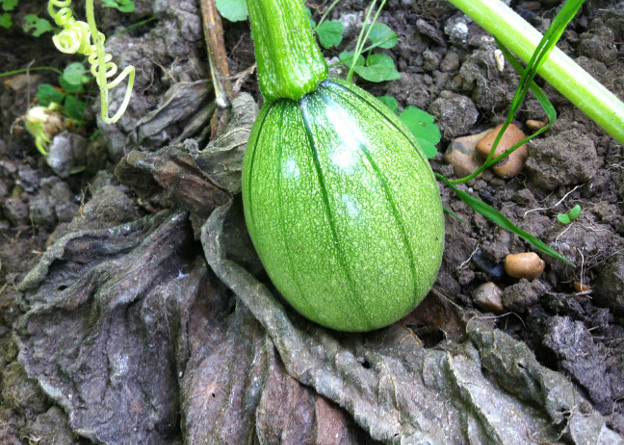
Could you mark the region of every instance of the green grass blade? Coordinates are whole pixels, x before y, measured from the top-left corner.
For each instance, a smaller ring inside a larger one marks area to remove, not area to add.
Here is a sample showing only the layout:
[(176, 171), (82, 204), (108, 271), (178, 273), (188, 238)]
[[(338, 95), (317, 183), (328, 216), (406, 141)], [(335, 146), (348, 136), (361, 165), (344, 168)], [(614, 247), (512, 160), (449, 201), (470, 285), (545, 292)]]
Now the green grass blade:
[(540, 251), (546, 254), (565, 262), (565, 263), (575, 267), (574, 263), (567, 259), (540, 240), (534, 236), (524, 231), (518, 227), (500, 212), (482, 201), (474, 197), (467, 193), (460, 190), (451, 183), (448, 179), (441, 175), (436, 173), (435, 176), (451, 188), (458, 196), (465, 203), (474, 210), (480, 213), (503, 228), (515, 234), (533, 246)]
[(321, 26), (326, 19), (331, 10), (335, 7), (340, 0), (334, 0), (330, 5), (325, 11), (322, 15), (317, 25), (317, 29)]
[(526, 68), (522, 73), (520, 84), (516, 92), (510, 108), (509, 115), (513, 118), (520, 108), (523, 101), (538, 70), (546, 60), (560, 38), (568, 24), (573, 19), (585, 0), (568, 0), (557, 15), (539, 43), (532, 56)]
[(0, 73), (0, 77), (10, 76), (11, 75), (23, 73), (31, 71), (36, 71), (45, 70), (52, 71), (60, 75), (64, 74), (59, 70), (57, 68), (45, 66), (39, 66), (37, 67), (32, 67), (19, 69)]
[(462, 219), (462, 218), (450, 209), (446, 207), (443, 207), (443, 211), (447, 213), (462, 223), (468, 226), (470, 226), (470, 224)]

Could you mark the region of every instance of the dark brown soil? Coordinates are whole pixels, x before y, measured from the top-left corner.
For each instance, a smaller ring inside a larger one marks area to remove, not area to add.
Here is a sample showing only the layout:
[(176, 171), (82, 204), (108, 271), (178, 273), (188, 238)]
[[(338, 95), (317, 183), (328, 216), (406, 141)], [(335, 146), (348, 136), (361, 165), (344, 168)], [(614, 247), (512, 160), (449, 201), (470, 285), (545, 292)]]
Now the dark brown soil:
[[(41, 71), (1, 79), (0, 99), (0, 443), (124, 443), (109, 431), (76, 429), (64, 406), (42, 389), (33, 374), (29, 379), (17, 354), (26, 329), (22, 316), (39, 303), (19, 285), (50, 244), (78, 230), (105, 230), (166, 209), (191, 211), (191, 223), (162, 231), (185, 250), (172, 248), (172, 259), (162, 259), (168, 277), (185, 276), (200, 255), (198, 229), (229, 188), (209, 187), (211, 175), (190, 182), (187, 159), (154, 152), (170, 144), (183, 143), (190, 152), (206, 145), (208, 133), (199, 131), (177, 140), (208, 102), (209, 88), (199, 81), (208, 78), (204, 43), (195, 4), (190, 0), (152, 7), (151, 2), (137, 1), (137, 10), (129, 16), (101, 7), (101, 30), (107, 34), (153, 15), (159, 20), (133, 30), (127, 39), (111, 39), (110, 48), (121, 67), (131, 62), (138, 66), (136, 93), (126, 117), (116, 127), (91, 122), (83, 130), (87, 156), (87, 171), (60, 179), (36, 149), (21, 120), (34, 98), (39, 83), (56, 83), (56, 75)], [(468, 208), (446, 187), (440, 186), (444, 205), (466, 222), (447, 217), (446, 250), (435, 290), (420, 310), (403, 320), (430, 349), (444, 339), (463, 339), (459, 320), (441, 320), (431, 300), (443, 299), (492, 320), (497, 328), (526, 343), (542, 365), (564, 374), (604, 418), (608, 427), (624, 437), (624, 195), (623, 148), (554, 89), (538, 80), (557, 110), (558, 120), (545, 135), (528, 144), (529, 157), (521, 175), (504, 180), (489, 172), (461, 187), (496, 208), (521, 227), (575, 262), (576, 268), (540, 254), (547, 264), (545, 272), (533, 282), (508, 277), (502, 265), (507, 254), (534, 250), (529, 245)], [(497, 47), (487, 33), (445, 1), (390, 1), (379, 19), (399, 34), (399, 45), (385, 52), (394, 58), (402, 79), (381, 84), (357, 83), (376, 95), (393, 95), (403, 107), (413, 105), (433, 113), (442, 132), (438, 155), (431, 161), (434, 171), (453, 178), (453, 168), (442, 161), (444, 152), (454, 137), (479, 133), (504, 121), (519, 78), (508, 64), (499, 72), (492, 54)], [(566, 31), (558, 46), (618, 96), (624, 100), (624, 2), (588, 2)], [(48, 34), (36, 39), (13, 26), (14, 33), (0, 33), (0, 69), (6, 72), (32, 65), (48, 65), (63, 69), (72, 59), (54, 51)], [(156, 403), (153, 430), (144, 436), (156, 443), (179, 443), (198, 426), (183, 424), (179, 412), (178, 392), (195, 381), (181, 380), (166, 393), (175, 401)], [(236, 76), (254, 65), (254, 54), (247, 23), (223, 23), (231, 73)], [(372, 440), (353, 420), (312, 390), (296, 396), (337, 421), (347, 436), (362, 443)], [(329, 16), (347, 24), (343, 45), (325, 55), (330, 58), (353, 46), (362, 18), (362, 1), (344, 1)], [(512, 6), (542, 33), (559, 10), (559, 1), (511, 1)], [(158, 107), (174, 85), (194, 85), (184, 93), (181, 116), (138, 122)], [(486, 281), (501, 287), (504, 311), (493, 314), (476, 305), (471, 293)], [(212, 335), (240, 350), (241, 357), (252, 362), (251, 345), (236, 343), (231, 325), (219, 324)], [(530, 95), (514, 122), (529, 134), (525, 121), (546, 118), (537, 101)], [(208, 334), (199, 334), (186, 344), (162, 343), (158, 352), (172, 360), (184, 348), (198, 348)], [(233, 304), (222, 301), (210, 310), (192, 307), (203, 319), (231, 314)], [(208, 211), (182, 193), (196, 187), (211, 191)], [(583, 209), (580, 217), (567, 226), (557, 221), (557, 214), (566, 212), (579, 203)], [(259, 325), (248, 315), (243, 327), (251, 331), (249, 342), (257, 347), (262, 341)], [(243, 76), (239, 88), (261, 101), (254, 75)], [(15, 23), (27, 12), (46, 13), (38, 2), (20, 1)], [(227, 292), (210, 273), (196, 279), (220, 295)], [(269, 363), (278, 380), (287, 378), (279, 359), (272, 355)], [(235, 259), (262, 278), (256, 257)], [(124, 158), (133, 148), (146, 154), (140, 161)], [(82, 258), (76, 277), (92, 263), (98, 258)], [(270, 433), (265, 421), (267, 443), (280, 443)], [(177, 24), (158, 32), (157, 22)], [(324, 5), (310, 4), (315, 14), (324, 9)], [(280, 393), (269, 401), (279, 409)], [(462, 23), (467, 25), (467, 35), (457, 31)], [(130, 51), (124, 46), (130, 39), (135, 45)], [(128, 316), (110, 319), (126, 323)], [(116, 256), (130, 248), (119, 247)], [(146, 353), (145, 361), (157, 359)]]

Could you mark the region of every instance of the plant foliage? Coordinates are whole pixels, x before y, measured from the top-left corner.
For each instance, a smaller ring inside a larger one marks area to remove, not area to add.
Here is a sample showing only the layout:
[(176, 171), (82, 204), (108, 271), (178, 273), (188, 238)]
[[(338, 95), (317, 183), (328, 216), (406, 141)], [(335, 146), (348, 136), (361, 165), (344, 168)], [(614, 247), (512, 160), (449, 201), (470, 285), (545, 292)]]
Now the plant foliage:
[(216, 0), (216, 6), (218, 10), (221, 15), (228, 20), (233, 22), (246, 20), (248, 16), (248, 12), (247, 7), (246, 0)]
[(24, 18), (24, 23), (23, 30), (28, 33), (31, 33), (34, 37), (38, 37), (47, 32), (53, 31), (53, 27), (47, 19), (41, 18), (34, 14), (27, 14)]
[(103, 4), (107, 7), (117, 9), (122, 12), (129, 13), (133, 12), (135, 9), (135, 4), (133, 0), (102, 0)]

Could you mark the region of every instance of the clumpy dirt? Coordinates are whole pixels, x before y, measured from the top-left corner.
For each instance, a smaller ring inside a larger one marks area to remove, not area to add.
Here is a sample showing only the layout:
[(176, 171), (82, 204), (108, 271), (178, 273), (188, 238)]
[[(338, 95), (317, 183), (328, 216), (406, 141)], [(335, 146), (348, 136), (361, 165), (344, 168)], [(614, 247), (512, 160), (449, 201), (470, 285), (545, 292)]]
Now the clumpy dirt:
[[(465, 222), (447, 216), (446, 248), (438, 280), (426, 301), (399, 324), (410, 328), (409, 338), (393, 327), (359, 341), (358, 337), (329, 334), (294, 317), (293, 325), (278, 324), (252, 303), (241, 304), (225, 286), (227, 268), (215, 275), (203, 260), (210, 247), (203, 222), (240, 190), (240, 161), (260, 97), (253, 72), (254, 54), (247, 23), (224, 23), (224, 39), (235, 90), (241, 93), (221, 126), (212, 119), (215, 108), (198, 5), (189, 1), (138, 2), (133, 14), (96, 6), (101, 29), (108, 36), (153, 15), (157, 19), (107, 41), (118, 65), (135, 64), (138, 78), (128, 112), (117, 125), (104, 125), (97, 119), (98, 101), (93, 97), (89, 121), (79, 133), (62, 133), (56, 141), (62, 149), (81, 144), (85, 172), (68, 175), (68, 164), (54, 165), (39, 154), (21, 119), (32, 103), (39, 83), (57, 83), (56, 75), (41, 70), (2, 78), (0, 102), (0, 444), (193, 443), (210, 438), (231, 443), (358, 443), (393, 442), (393, 430), (358, 409), (366, 404), (368, 374), (349, 387), (353, 362), (361, 373), (391, 363), (373, 387), (388, 394), (387, 382), (413, 368), (429, 377), (419, 390), (431, 392), (433, 363), (445, 363), (448, 380), (459, 376), (480, 353), (484, 374), (468, 374), (486, 386), (496, 382), (500, 397), (513, 406), (519, 400), (550, 414), (530, 426), (561, 435), (561, 443), (581, 443), (592, 430), (585, 421), (583, 430), (556, 430), (580, 412), (614, 438), (624, 438), (624, 190), (621, 146), (544, 81), (537, 79), (557, 110), (558, 119), (548, 132), (528, 143), (528, 158), (521, 174), (509, 180), (489, 172), (459, 188), (475, 195), (574, 262), (576, 268), (544, 255), (547, 270), (534, 281), (512, 278), (504, 272), (505, 255), (533, 250), (526, 243), (468, 208), (447, 187), (439, 186), (444, 204)], [(453, 168), (442, 159), (453, 138), (484, 131), (503, 122), (520, 76), (507, 65), (500, 71), (492, 37), (447, 2), (435, 0), (413, 2), (391, 0), (379, 18), (400, 35), (397, 47), (383, 51), (394, 59), (402, 79), (382, 84), (358, 83), (373, 94), (396, 96), (401, 107), (414, 105), (434, 115), (442, 133), (438, 154), (431, 162), (434, 171), (453, 178)], [(624, 2), (587, 2), (557, 45), (619, 97), (624, 100)], [(0, 35), (0, 69), (8, 71), (34, 64), (63, 68), (71, 59), (55, 52), (48, 35), (36, 39), (16, 28)], [(268, 280), (250, 245), (237, 210), (226, 223), (225, 237), (232, 250), (228, 257), (268, 285)], [(571, 383), (572, 405), (564, 415), (533, 393), (515, 392), (524, 365), (546, 389), (548, 380)], [(329, 17), (345, 23), (345, 39), (339, 48), (325, 52), (328, 59), (353, 46), (363, 17), (363, 1), (342, 1)], [(559, 9), (559, 1), (511, 1), (511, 7), (543, 33)], [(503, 310), (492, 314), (474, 303), (472, 292), (487, 281), (500, 287)], [(546, 119), (537, 101), (530, 94), (514, 122), (529, 134), (525, 121)], [(460, 403), (468, 412), (481, 406), (467, 387), (456, 388), (437, 382), (454, 402), (458, 392), (474, 398)], [(310, 346), (309, 368), (300, 369), (289, 346)], [(38, 2), (21, 1), (14, 23), (29, 12), (46, 13)], [(555, 218), (579, 203), (582, 215), (566, 226)], [(499, 342), (514, 351), (518, 366), (509, 364), (496, 352)], [(322, 377), (344, 378), (344, 393), (327, 388)], [(405, 352), (415, 332), (425, 352), (411, 356)], [(487, 412), (477, 423), (502, 432)], [(309, 3), (316, 19), (328, 6)], [(399, 407), (406, 383), (394, 388)], [(513, 438), (487, 435), (494, 444)], [(120, 90), (113, 90), (113, 110), (120, 99)], [(291, 343), (279, 337), (285, 333), (294, 335)], [(330, 351), (337, 361), (327, 366)], [(244, 288), (237, 296), (246, 302)]]

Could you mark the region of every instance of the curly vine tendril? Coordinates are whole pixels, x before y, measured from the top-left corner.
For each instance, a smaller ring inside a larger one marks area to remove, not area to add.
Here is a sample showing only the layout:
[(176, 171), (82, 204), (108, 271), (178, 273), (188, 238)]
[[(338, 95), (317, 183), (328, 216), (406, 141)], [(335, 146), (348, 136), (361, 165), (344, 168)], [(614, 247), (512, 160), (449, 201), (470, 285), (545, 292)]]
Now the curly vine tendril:
[[(105, 35), (97, 30), (94, 15), (93, 0), (86, 0), (86, 9), (87, 23), (75, 20), (70, 9), (71, 0), (49, 0), (48, 9), (50, 15), (59, 27), (64, 29), (52, 39), (59, 52), (70, 54), (81, 54), (87, 56), (91, 67), (91, 73), (95, 78), (101, 93), (101, 113), (103, 122), (108, 124), (117, 122), (125, 111), (130, 101), (135, 74), (135, 66), (127, 66), (112, 82), (107, 81), (118, 72), (118, 67), (112, 60), (112, 55), (105, 52), (104, 45)], [(127, 76), (128, 80), (125, 96), (119, 109), (112, 117), (108, 116), (108, 92), (123, 81)]]

